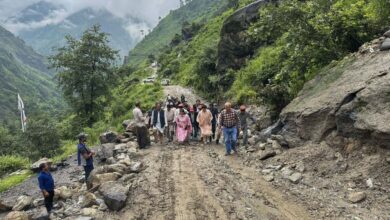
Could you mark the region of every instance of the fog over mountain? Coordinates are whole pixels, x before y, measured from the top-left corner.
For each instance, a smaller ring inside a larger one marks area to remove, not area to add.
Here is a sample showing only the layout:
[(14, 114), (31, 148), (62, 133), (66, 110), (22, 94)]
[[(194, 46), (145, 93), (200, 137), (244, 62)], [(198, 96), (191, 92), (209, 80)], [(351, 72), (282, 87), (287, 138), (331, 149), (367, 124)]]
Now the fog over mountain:
[[(23, 0), (19, 1), (9, 0), (0, 0), (0, 24), (10, 31), (19, 36), (40, 53), (46, 54), (50, 54), (53, 46), (60, 46), (62, 45), (52, 45), (59, 40), (59, 37), (68, 33), (76, 37), (78, 37), (86, 27), (96, 23), (101, 23), (102, 29), (110, 34), (113, 39), (110, 39), (114, 48), (120, 50), (122, 55), (124, 54), (138, 42), (142, 39), (144, 33), (146, 33), (158, 23), (160, 17), (164, 17), (171, 10), (177, 8), (179, 4), (179, 0), (148, 0), (144, 1), (134, 0), (43, 0)], [(115, 30), (111, 27), (115, 26)]]

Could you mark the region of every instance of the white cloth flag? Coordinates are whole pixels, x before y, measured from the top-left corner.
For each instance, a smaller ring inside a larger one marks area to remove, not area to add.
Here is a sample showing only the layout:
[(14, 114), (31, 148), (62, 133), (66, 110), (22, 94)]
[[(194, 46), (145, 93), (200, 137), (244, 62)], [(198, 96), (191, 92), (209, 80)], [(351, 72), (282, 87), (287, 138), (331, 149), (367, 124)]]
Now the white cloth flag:
[(27, 119), (25, 115), (24, 106), (23, 100), (21, 98), (19, 94), (18, 95), (18, 108), (20, 112), (21, 117), (22, 131), (24, 132), (26, 131)]

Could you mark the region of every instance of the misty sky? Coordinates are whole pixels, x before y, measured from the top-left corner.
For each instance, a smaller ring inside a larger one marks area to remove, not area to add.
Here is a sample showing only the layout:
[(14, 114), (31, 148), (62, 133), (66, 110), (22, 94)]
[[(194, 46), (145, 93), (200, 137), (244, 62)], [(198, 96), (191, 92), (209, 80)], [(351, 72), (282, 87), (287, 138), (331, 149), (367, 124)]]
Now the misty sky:
[(16, 24), (6, 20), (8, 17), (15, 16), (19, 12), (30, 5), (38, 2), (42, 0), (0, 0), (0, 23), (12, 32), (16, 33), (24, 28), (28, 28), (44, 26), (48, 24), (58, 23), (64, 20), (69, 15), (82, 9), (89, 7), (97, 9), (105, 8), (117, 16), (124, 18), (129, 15), (139, 18), (145, 22), (149, 26), (154, 27), (158, 22), (158, 18), (159, 16), (163, 17), (168, 14), (170, 10), (178, 8), (179, 0), (44, 0), (61, 6), (65, 9), (58, 11), (54, 14), (48, 16), (45, 20), (31, 24)]

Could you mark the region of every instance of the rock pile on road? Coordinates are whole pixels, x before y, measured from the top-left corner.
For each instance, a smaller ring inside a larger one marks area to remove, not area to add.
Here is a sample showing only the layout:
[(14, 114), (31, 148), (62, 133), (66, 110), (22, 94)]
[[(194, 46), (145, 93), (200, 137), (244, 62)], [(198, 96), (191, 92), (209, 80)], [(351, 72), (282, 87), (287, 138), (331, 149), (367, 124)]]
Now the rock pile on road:
[[(57, 186), (55, 190), (55, 204), (54, 211), (49, 218), (54, 219), (95, 219), (103, 215), (103, 211), (120, 211), (126, 204), (130, 191), (138, 173), (146, 168), (142, 162), (137, 160), (139, 154), (136, 142), (129, 141), (131, 134), (127, 137), (118, 135), (113, 132), (106, 132), (100, 136), (104, 143), (101, 147), (95, 148), (97, 151), (96, 159), (99, 163), (93, 171), (87, 181), (87, 184), (81, 183), (78, 178), (73, 178), (73, 183), (69, 185)], [(7, 220), (47, 219), (45, 209), (43, 205), (43, 198), (32, 198), (31, 196), (21, 195), (14, 204), (13, 202), (0, 201), (0, 212), (10, 211), (5, 218)], [(42, 161), (36, 162), (41, 163)]]

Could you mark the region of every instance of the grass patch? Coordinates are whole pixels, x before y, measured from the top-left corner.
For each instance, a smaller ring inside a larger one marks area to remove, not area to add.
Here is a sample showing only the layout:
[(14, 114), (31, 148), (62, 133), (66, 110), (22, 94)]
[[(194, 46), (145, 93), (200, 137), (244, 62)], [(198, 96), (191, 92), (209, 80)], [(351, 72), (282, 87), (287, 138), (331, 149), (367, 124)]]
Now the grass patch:
[(0, 156), (0, 176), (4, 175), (4, 174), (13, 172), (20, 169), (25, 169), (30, 163), (30, 161), (26, 158), (25, 158), (18, 156), (8, 155), (4, 155), (6, 156)]
[(1, 179), (0, 180), (0, 192), (3, 192), (14, 186), (15, 186), (21, 183), (31, 176), (33, 174), (29, 171), (27, 172), (22, 174), (7, 176)]

